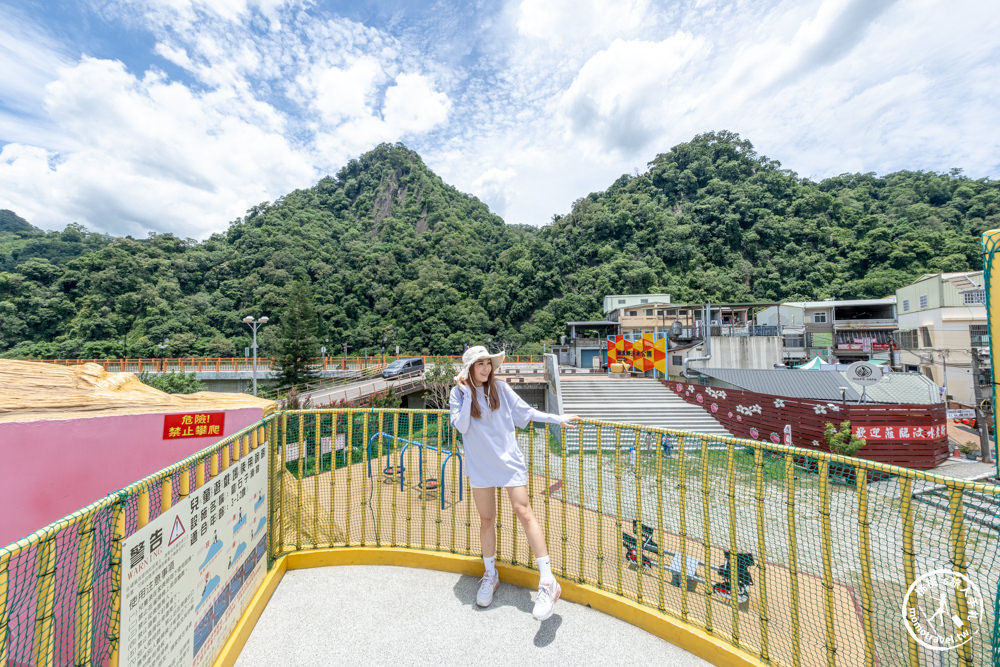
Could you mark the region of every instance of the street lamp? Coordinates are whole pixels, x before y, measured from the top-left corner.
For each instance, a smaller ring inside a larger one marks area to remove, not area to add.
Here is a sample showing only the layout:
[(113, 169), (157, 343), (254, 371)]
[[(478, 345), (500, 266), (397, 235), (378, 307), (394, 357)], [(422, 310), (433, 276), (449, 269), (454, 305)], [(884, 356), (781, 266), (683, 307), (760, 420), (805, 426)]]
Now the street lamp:
[(253, 342), (252, 346), (253, 352), (252, 373), (253, 391), (253, 395), (257, 397), (257, 379), (256, 375), (257, 355), (257, 342), (256, 338), (258, 328), (270, 320), (266, 315), (256, 319), (251, 316), (247, 316), (241, 321), (250, 327), (253, 333)]
[(168, 346), (169, 342), (169, 338), (165, 337), (162, 343), (155, 346), (160, 350), (161, 358), (161, 371), (164, 372), (166, 371), (166, 365), (165, 361), (166, 353), (165, 351)]

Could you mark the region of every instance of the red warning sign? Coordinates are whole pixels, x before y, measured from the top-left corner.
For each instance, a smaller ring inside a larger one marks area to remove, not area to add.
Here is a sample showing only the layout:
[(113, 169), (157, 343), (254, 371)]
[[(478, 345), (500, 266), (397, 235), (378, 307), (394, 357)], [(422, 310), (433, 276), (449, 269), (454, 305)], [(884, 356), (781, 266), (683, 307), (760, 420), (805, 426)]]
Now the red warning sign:
[(224, 434), (225, 412), (215, 412), (213, 413), (189, 413), (164, 415), (163, 439), (210, 437), (211, 436), (220, 437)]
[(175, 517), (168, 542), (168, 547), (170, 546), (183, 535), (185, 534), (186, 530), (181, 519), (179, 514)]

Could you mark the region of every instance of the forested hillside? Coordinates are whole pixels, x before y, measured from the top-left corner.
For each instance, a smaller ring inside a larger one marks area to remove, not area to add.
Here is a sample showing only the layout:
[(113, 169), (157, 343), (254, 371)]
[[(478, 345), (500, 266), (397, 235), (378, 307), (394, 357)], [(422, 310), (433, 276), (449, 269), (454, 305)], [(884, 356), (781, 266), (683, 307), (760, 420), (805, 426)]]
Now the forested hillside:
[[(980, 233), (1000, 226), (1000, 184), (949, 173), (844, 174), (815, 184), (760, 156), (739, 136), (725, 132), (701, 135), (656, 157), (642, 175), (622, 177), (605, 190), (577, 201), (569, 214), (540, 229), (508, 226), (477, 200), (443, 183), (416, 154), (400, 145), (381, 145), (314, 186), (254, 207), (222, 233), (200, 243), (163, 234), (140, 240), (92, 234), (74, 224), (59, 232), (41, 232), (10, 211), (0, 211), (0, 354), (10, 357), (48, 357), (234, 355), (249, 343), (243, 315), (267, 315), (278, 325), (293, 284), (305, 284), (316, 304), (319, 341), (333, 351), (354, 353), (399, 347), (409, 353), (457, 353), (466, 341), (527, 350), (562, 333), (564, 320), (600, 318), (601, 299), (607, 293), (666, 291), (678, 302), (881, 297), (925, 272), (980, 269)], [(268, 325), (260, 331), (261, 354), (269, 354), (279, 327)]]

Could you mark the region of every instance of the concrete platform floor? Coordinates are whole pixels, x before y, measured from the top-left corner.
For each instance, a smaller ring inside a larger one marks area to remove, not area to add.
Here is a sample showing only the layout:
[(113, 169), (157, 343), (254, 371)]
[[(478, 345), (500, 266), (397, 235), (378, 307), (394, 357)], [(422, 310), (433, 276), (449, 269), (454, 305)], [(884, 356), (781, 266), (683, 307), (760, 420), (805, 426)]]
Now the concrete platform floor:
[(479, 578), (452, 573), (393, 566), (341, 566), (287, 571), (237, 661), (237, 667), (357, 664), (376, 665), (401, 664), (424, 665), (558, 665), (659, 664), (685, 667), (711, 664), (641, 629), (590, 608), (562, 600), (558, 602), (552, 618), (540, 623), (531, 618), (534, 592), (502, 582), (490, 607), (482, 609), (474, 604)]

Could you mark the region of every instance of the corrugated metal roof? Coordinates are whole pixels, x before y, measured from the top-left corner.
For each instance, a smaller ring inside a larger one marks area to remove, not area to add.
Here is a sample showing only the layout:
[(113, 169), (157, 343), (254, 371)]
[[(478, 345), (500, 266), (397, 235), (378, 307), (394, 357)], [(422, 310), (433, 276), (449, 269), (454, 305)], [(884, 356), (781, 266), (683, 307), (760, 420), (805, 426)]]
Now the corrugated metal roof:
[(815, 400), (841, 401), (840, 387), (847, 387), (846, 400), (856, 402), (860, 399), (860, 395), (846, 379), (838, 373), (829, 371), (792, 369), (741, 369), (691, 368), (699, 373), (740, 389), (772, 395)]
[[(692, 368), (699, 373), (736, 388), (759, 393), (796, 398), (829, 401), (841, 401), (840, 387), (847, 387), (845, 399), (855, 403), (860, 400), (862, 387), (848, 380), (844, 372), (828, 370), (777, 369), (744, 369)], [(888, 373), (882, 381), (868, 386), (865, 395), (867, 403), (924, 404), (939, 402), (937, 385), (918, 373)]]
[[(866, 394), (866, 402), (912, 404), (924, 404), (940, 402), (940, 395), (938, 386), (929, 379), (918, 373), (891, 372), (886, 374), (882, 380), (867, 387)], [(860, 393), (862, 388), (848, 380), (845, 372), (840, 371), (846, 382), (852, 386)]]
[(892, 304), (896, 303), (896, 295), (890, 295), (883, 298), (877, 299), (834, 300), (824, 301), (816, 301), (784, 302), (781, 306), (791, 306), (810, 309), (828, 307), (853, 306), (863, 306)]

